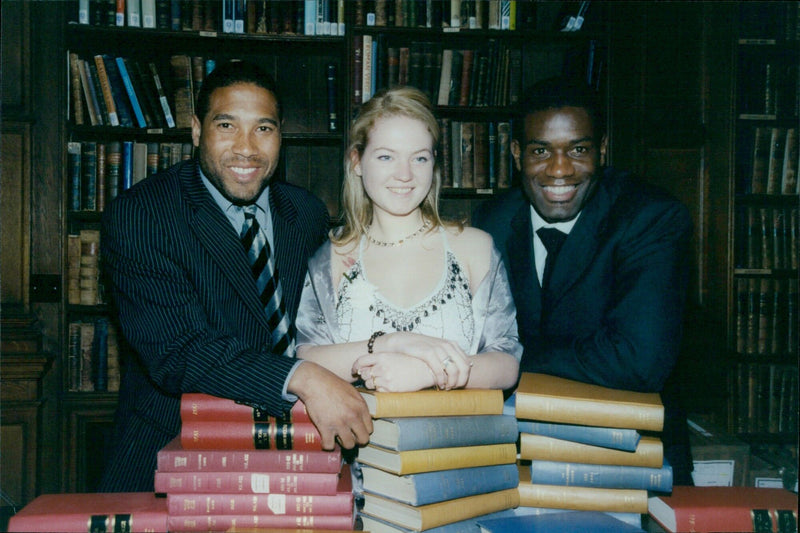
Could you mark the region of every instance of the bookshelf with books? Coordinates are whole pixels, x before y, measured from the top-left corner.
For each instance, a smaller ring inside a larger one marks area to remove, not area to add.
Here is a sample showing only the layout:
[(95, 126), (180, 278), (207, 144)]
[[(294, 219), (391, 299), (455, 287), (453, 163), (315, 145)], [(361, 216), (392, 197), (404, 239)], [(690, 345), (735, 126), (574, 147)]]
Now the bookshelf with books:
[(510, 147), (512, 123), (524, 89), (540, 79), (561, 74), (579, 76), (598, 89), (605, 99), (608, 71), (608, 41), (605, 29), (604, 6), (592, 2), (578, 31), (565, 31), (564, 25), (586, 2), (521, 2), (445, 0), (429, 2), (400, 1), (353, 2), (352, 22), (348, 26), (348, 68), (350, 117), (376, 90), (397, 84), (409, 84), (426, 91), (434, 104), (443, 131), (439, 149), (442, 171), (442, 213), (449, 218), (468, 220), (471, 212), (480, 202), (511, 186), (515, 179)]
[(729, 372), (728, 422), (730, 430), (755, 441), (796, 442), (798, 383), (798, 225), (800, 221), (800, 189), (798, 185), (798, 118), (800, 114), (800, 23), (795, 3), (769, 2), (756, 7), (748, 3), (739, 3), (738, 24), (733, 40), (734, 76), (733, 84), (734, 130), (733, 196), (731, 241), (732, 263), (728, 310), (729, 349), (733, 354)]
[(62, 270), (64, 319), (60, 379), (62, 453), (66, 467), (60, 488), (65, 491), (90, 492), (96, 488), (106, 449), (93, 441), (98, 432), (110, 435), (125, 344), (103, 288), (99, 236), (102, 212), (118, 193), (154, 173), (193, 156), (191, 121), (195, 97), (206, 74), (219, 62), (241, 58), (258, 63), (275, 77), (284, 109), (282, 154), (276, 177), (311, 190), (325, 202), (332, 216), (338, 212), (345, 125), (344, 80), (346, 50), (343, 17), (339, 10), (315, 14), (315, 28), (305, 28), (303, 19), (308, 2), (249, 2), (230, 30), (226, 25), (228, 11), (221, 8), (231, 2), (201, 0), (196, 2), (155, 2), (155, 13), (116, 12), (114, 2), (75, 1), (63, 4), (63, 70), (64, 104), (62, 176), (65, 220), (63, 227), (64, 265)]

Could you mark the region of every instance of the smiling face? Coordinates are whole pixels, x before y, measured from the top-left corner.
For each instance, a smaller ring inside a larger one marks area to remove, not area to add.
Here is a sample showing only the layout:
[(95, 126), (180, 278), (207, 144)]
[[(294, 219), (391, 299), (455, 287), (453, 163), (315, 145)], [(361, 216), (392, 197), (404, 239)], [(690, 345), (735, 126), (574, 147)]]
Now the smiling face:
[(588, 198), (596, 182), (598, 170), (605, 154), (605, 139), (597, 141), (591, 118), (585, 109), (576, 107), (563, 107), (538, 111), (526, 116), (524, 126), (524, 147), (516, 139), (512, 144), (512, 151), (518, 169), (522, 170), (523, 187), (530, 201), (541, 216), (549, 222), (567, 221), (577, 216)]
[(402, 216), (412, 212), (420, 206), (431, 187), (434, 174), (434, 156), (433, 137), (423, 122), (406, 116), (391, 116), (377, 120), (369, 134), (368, 141), (360, 158), (355, 165), (355, 173), (361, 177), (364, 189), (373, 203), (373, 213), (377, 215), (380, 211), (397, 216)]
[(248, 204), (257, 198), (267, 185), (278, 163), (281, 141), (281, 133), (276, 98), (271, 92), (251, 83), (237, 83), (232, 85), (215, 89), (210, 97), (209, 108), (202, 123), (194, 116), (192, 124), (192, 134), (194, 145), (199, 147), (199, 161), (204, 174), (226, 198), (236, 204)]

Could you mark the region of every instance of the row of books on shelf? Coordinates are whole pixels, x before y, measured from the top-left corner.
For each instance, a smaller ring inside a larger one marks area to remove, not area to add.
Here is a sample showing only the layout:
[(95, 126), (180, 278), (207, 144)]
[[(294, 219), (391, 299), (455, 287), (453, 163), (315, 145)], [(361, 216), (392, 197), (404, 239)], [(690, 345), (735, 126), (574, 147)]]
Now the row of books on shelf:
[(730, 393), (735, 403), (733, 415), (735, 431), (742, 433), (786, 433), (794, 435), (798, 429), (798, 369), (796, 365), (783, 364), (738, 363), (730, 381)]
[(127, 189), (148, 176), (192, 157), (193, 151), (192, 142), (144, 142), (129, 140), (109, 140), (107, 141), (70, 141), (67, 145), (70, 198), (69, 210), (74, 211), (91, 211), (102, 212), (107, 204), (116, 197), (119, 192)]
[(800, 86), (797, 63), (781, 57), (772, 59), (768, 54), (773, 50), (760, 45), (744, 49), (739, 68), (741, 84), (738, 91), (737, 111), (741, 119), (767, 119), (797, 117), (800, 104), (797, 93)]
[(191, 31), (217, 33), (260, 34), (345, 35), (345, 0), (339, 0), (80, 0), (78, 4), (77, 23), (100, 26), (146, 28), (170, 31)]
[(774, 1), (766, 1), (757, 3), (743, 2), (739, 3), (739, 20), (738, 33), (740, 38), (746, 41), (765, 42), (775, 42), (778, 38), (782, 41), (800, 41), (800, 11), (796, 2)]
[(749, 269), (798, 269), (800, 258), (798, 247), (800, 243), (800, 207), (765, 206), (743, 205), (736, 208), (735, 232), (736, 245), (735, 254), (736, 268)]
[(431, 28), (466, 29), (513, 30), (517, 28), (518, 21), (523, 25), (532, 21), (535, 14), (532, 4), (505, 0), (490, 1), (486, 0), (451, 0), (437, 1), (415, 0), (375, 0), (371, 1), (357, 1), (354, 12), (354, 24), (383, 27)]
[(161, 64), (156, 61), (142, 61), (106, 54), (96, 54), (90, 57), (80, 57), (76, 52), (69, 52), (69, 57), (71, 117), (76, 125), (109, 126), (156, 129), (179, 128), (190, 128), (194, 107), (194, 99), (205, 75), (213, 69), (215, 61), (196, 56), (178, 54), (170, 56), (168, 64)]
[(119, 347), (116, 326), (105, 317), (69, 322), (68, 387), (69, 392), (114, 392), (119, 390), (120, 380)]
[(794, 195), (800, 194), (800, 181), (798, 181), (798, 165), (800, 165), (800, 140), (797, 134), (799, 129), (795, 127), (778, 127), (760, 126), (752, 129), (752, 158), (748, 159), (751, 171), (743, 174), (743, 178), (740, 184), (741, 192), (745, 194)]
[(798, 353), (798, 281), (796, 277), (785, 279), (776, 279), (752, 277), (737, 277), (735, 280), (736, 288), (735, 324), (736, 352), (749, 356), (783, 356)]
[(513, 162), (510, 146), (511, 140), (511, 122), (502, 122), (460, 121), (442, 117), (439, 121), (441, 132), (440, 150), (442, 187), (448, 188), (479, 189), (496, 188), (503, 189), (511, 186)]

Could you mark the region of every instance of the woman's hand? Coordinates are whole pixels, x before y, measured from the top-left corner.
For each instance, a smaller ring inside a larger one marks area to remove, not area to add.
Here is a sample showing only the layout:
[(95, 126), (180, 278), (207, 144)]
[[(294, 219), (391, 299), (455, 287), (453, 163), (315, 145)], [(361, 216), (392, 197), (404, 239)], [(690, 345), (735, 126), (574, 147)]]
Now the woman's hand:
[[(353, 366), (354, 373), (362, 367), (375, 365), (379, 360), (378, 356), (394, 354), (401, 354), (424, 362), (433, 376), (433, 385), (445, 390), (464, 387), (469, 379), (471, 364), (469, 358), (456, 342), (446, 340), (410, 332), (392, 332), (375, 340), (373, 357), (367, 355), (358, 359)], [(419, 370), (421, 367), (414, 365)]]
[(403, 392), (414, 391), (429, 388), (436, 384), (435, 377), (424, 361), (411, 356), (395, 353), (382, 352), (363, 356), (356, 360), (353, 367), (353, 375), (360, 375), (367, 388), (383, 392)]

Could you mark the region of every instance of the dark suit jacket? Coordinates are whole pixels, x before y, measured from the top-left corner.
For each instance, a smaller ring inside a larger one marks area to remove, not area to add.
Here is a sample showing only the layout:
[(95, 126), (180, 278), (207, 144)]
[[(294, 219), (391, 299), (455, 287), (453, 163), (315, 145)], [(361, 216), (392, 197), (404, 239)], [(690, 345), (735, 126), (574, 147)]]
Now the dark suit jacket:
[[(521, 371), (546, 373), (615, 388), (662, 393), (665, 405), (665, 446), (672, 437), (674, 418), (679, 416), (672, 392), (664, 390), (678, 356), (688, 276), (688, 246), (692, 229), (688, 210), (672, 197), (612, 169), (606, 169), (559, 254), (553, 269), (551, 283), (543, 296), (534, 267), (530, 204), (521, 190), (514, 190), (496, 200), (483, 204), (474, 215), (472, 223), (492, 234), (506, 262), (517, 309), (520, 339), (524, 347)], [(686, 441), (685, 418), (678, 423), (680, 435), (674, 435), (675, 439)], [(685, 455), (669, 459), (682, 462), (672, 468), (688, 467)]]
[[(125, 362), (115, 426), (115, 447), (101, 483), (101, 491), (152, 491), (156, 452), (180, 431), (179, 405), (182, 392), (201, 392), (260, 405), (272, 414), (280, 414), (291, 406), (282, 397), (283, 386), (296, 360), (271, 354), (270, 328), (237, 233), (201, 181), (195, 161), (188, 161), (147, 179), (122, 194), (110, 204), (104, 215), (101, 240), (103, 260), (124, 337), (138, 356)], [(324, 204), (302, 188), (278, 182), (270, 184), (270, 205), (274, 229), (276, 266), (280, 276), (287, 312), (294, 321), (309, 257), (326, 238), (328, 215)]]

